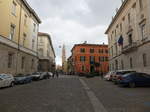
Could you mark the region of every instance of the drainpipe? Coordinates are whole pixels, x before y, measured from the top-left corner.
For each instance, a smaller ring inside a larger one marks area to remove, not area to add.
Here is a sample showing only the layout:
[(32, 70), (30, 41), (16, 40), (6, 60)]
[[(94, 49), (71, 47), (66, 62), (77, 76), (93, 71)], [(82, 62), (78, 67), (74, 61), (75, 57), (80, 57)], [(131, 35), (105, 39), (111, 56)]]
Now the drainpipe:
[(17, 51), (16, 64), (16, 75), (18, 71), (18, 67), (17, 69), (18, 65), (18, 61), (20, 49), (20, 45), (19, 47), (20, 43), (20, 40), (21, 36), (20, 38), (21, 34), (21, 23), (22, 11), (22, 7), (23, 3), (20, 1), (21, 2), (20, 11), (19, 24), (18, 38), (18, 47)]

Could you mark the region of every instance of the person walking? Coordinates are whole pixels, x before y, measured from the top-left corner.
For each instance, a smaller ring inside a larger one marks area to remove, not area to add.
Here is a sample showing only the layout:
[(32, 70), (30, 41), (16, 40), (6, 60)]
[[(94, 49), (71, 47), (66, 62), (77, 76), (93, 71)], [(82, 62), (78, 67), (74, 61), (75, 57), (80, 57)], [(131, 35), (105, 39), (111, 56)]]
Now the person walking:
[(59, 75), (58, 71), (56, 71), (56, 72), (56, 76), (58, 79)]

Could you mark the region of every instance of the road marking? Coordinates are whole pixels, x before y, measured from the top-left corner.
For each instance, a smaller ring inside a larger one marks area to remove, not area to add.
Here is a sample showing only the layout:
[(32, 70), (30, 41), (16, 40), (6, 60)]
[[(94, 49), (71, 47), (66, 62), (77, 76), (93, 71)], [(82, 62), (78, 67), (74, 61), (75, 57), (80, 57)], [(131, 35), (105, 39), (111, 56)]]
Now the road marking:
[(79, 79), (84, 88), (85, 89), (88, 96), (93, 106), (95, 112), (107, 112), (107, 111), (103, 105), (98, 99), (92, 91), (87, 85), (84, 80), (80, 79)]

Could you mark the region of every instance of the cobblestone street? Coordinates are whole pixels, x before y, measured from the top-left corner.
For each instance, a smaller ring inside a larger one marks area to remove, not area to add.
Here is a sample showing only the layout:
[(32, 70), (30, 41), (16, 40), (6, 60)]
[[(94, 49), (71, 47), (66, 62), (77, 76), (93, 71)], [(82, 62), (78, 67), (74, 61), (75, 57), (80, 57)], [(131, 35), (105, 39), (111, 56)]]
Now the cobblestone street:
[[(148, 88), (121, 88), (117, 86), (112, 84), (111, 82), (107, 82), (102, 80), (98, 77), (92, 78), (86, 79), (88, 78), (81, 78), (69, 76), (61, 76), (61, 77), (57, 79), (57, 78), (39, 81), (37, 82), (33, 82), (29, 84), (25, 85), (16, 86), (12, 88), (8, 88), (2, 89), (0, 91), (0, 112), (105, 112), (103, 111), (110, 112), (149, 112), (150, 108), (150, 89)], [(93, 94), (88, 94), (90, 92)], [(84, 86), (86, 85), (87, 87)]]

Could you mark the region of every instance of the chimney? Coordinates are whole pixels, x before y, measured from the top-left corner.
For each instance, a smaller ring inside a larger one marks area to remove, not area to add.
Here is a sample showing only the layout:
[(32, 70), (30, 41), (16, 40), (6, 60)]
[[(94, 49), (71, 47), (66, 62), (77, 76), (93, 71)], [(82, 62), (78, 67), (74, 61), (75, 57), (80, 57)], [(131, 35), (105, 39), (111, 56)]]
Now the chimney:
[(87, 41), (86, 41), (82, 44), (87, 44)]

